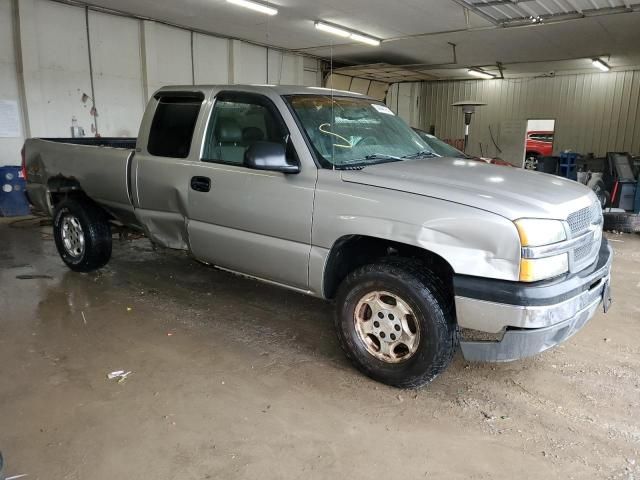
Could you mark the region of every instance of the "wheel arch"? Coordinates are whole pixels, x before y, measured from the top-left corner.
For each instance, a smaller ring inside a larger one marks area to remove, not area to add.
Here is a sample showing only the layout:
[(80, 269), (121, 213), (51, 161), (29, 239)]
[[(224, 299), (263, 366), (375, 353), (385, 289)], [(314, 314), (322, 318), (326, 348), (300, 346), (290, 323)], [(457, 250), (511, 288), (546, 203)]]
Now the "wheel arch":
[(330, 299), (334, 298), (340, 284), (349, 273), (362, 266), (377, 261), (386, 257), (392, 257), (413, 258), (422, 263), (435, 274), (442, 278), (446, 285), (453, 289), (453, 279), (454, 269), (446, 259), (436, 253), (418, 246), (373, 236), (357, 234), (343, 235), (335, 241), (329, 252), (324, 266), (322, 286), (324, 297)]
[(60, 202), (70, 198), (86, 203), (90, 203), (94, 207), (100, 209), (106, 215), (108, 219), (115, 219), (114, 215), (106, 208), (95, 201), (85, 192), (80, 183), (76, 178), (59, 175), (51, 178), (47, 181), (47, 205), (52, 215)]
[(66, 177), (62, 175), (58, 175), (51, 177), (47, 180), (47, 190), (52, 197), (56, 197), (58, 200), (69, 194), (84, 195), (84, 191), (83, 191), (79, 181), (75, 178), (71, 177)]

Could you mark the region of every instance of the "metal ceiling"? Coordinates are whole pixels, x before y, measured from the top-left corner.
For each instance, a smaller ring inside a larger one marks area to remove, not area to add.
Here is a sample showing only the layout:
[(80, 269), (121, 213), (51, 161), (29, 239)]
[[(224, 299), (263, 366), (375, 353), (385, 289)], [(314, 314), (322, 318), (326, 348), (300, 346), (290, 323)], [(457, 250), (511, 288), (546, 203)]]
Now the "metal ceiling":
[(508, 26), (534, 23), (543, 23), (575, 18), (581, 18), (586, 16), (618, 13), (640, 9), (640, 0), (452, 0), (497, 25)]
[(334, 69), (334, 72), (344, 75), (371, 80), (375, 80), (388, 83), (409, 82), (420, 81), (437, 80), (438, 77), (422, 71), (401, 66), (390, 65), (390, 64), (380, 63), (360, 66), (345, 67)]

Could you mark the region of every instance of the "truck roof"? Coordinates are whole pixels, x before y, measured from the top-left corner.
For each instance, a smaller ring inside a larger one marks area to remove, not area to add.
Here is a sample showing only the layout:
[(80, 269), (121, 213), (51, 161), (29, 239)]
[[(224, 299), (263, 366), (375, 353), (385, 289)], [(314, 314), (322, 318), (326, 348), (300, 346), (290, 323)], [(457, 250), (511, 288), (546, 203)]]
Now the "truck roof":
[(298, 94), (317, 95), (323, 95), (347, 96), (374, 100), (371, 97), (355, 92), (319, 87), (310, 87), (291, 85), (248, 84), (234, 84), (232, 85), (218, 84), (216, 85), (175, 85), (165, 86), (157, 90), (154, 95), (160, 92), (169, 92), (173, 91), (190, 92), (200, 92), (207, 93), (213, 90), (228, 90), (258, 93), (266, 95), (294, 95)]

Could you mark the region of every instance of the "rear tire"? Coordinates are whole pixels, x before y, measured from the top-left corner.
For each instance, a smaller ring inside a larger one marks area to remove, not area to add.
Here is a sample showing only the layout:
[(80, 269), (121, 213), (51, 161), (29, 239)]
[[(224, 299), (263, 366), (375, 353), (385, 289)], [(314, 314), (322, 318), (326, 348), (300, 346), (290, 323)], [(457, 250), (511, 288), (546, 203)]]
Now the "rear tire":
[(67, 199), (56, 205), (54, 212), (54, 239), (59, 255), (67, 266), (72, 270), (79, 272), (89, 272), (101, 268), (109, 261), (112, 250), (112, 238), (110, 226), (105, 212), (100, 208), (88, 200)]
[(454, 313), (453, 299), (441, 280), (418, 262), (405, 259), (388, 259), (376, 264), (366, 265), (349, 274), (338, 289), (335, 323), (339, 341), (346, 355), (358, 370), (377, 381), (400, 388), (416, 388), (429, 383), (449, 365), (456, 348), (458, 339)]

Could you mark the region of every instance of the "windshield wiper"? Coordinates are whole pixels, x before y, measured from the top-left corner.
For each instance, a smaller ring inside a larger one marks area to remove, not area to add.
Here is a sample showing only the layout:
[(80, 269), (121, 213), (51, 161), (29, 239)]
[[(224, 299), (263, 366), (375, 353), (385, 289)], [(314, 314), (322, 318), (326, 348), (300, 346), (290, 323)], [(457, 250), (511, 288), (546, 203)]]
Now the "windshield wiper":
[(424, 157), (431, 158), (439, 156), (434, 153), (435, 152), (424, 151), (420, 151), (413, 154), (406, 155), (401, 158), (406, 159), (411, 159)]
[[(391, 162), (401, 161), (405, 159), (404, 157), (399, 157), (385, 154), (373, 153), (366, 156), (362, 158), (340, 164), (335, 165), (335, 168), (340, 169), (351, 169), (362, 168), (369, 165), (375, 164), (379, 164)], [(377, 162), (371, 162), (376, 160), (380, 160)]]
[(375, 153), (367, 155), (362, 159), (365, 160), (386, 160), (399, 161), (403, 160), (404, 157), (399, 157), (391, 155)]

